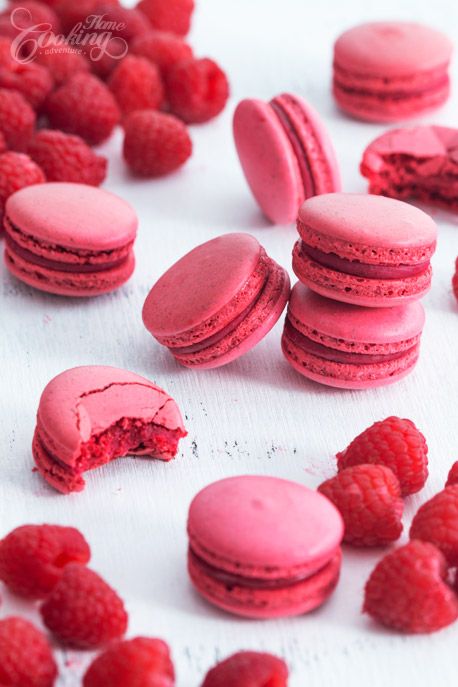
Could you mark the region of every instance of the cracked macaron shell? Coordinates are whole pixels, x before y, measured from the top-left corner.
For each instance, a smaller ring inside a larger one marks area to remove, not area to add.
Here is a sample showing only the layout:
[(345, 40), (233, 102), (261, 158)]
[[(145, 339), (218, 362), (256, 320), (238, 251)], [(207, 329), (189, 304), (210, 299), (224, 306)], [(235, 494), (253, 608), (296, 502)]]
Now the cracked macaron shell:
[(329, 562), (337, 552), (343, 535), (343, 524), (340, 514), (328, 499), (298, 483), (272, 477), (260, 476), (241, 476), (220, 480), (203, 489), (194, 499), (190, 507), (188, 521), (188, 532), (191, 550), (209, 564), (219, 569), (245, 577), (263, 580), (285, 579), (312, 575)]
[(154, 423), (169, 429), (180, 429), (185, 432), (182, 418), (176, 402), (163, 390), (145, 378), (125, 370), (107, 366), (84, 366), (67, 370), (50, 381), (42, 393), (37, 414), (37, 427), (53, 450), (62, 462), (70, 466), (74, 465), (80, 453), (81, 446), (93, 436), (99, 434), (123, 418), (131, 418)]
[(246, 99), (240, 102), (234, 114), (233, 129), (235, 143), (242, 168), (253, 195), (264, 214), (274, 223), (287, 224), (295, 220), (298, 208), (305, 199), (311, 195), (340, 190), (340, 175), (334, 150), (330, 138), (314, 108), (301, 98), (291, 94), (281, 94), (269, 103), (254, 99)]

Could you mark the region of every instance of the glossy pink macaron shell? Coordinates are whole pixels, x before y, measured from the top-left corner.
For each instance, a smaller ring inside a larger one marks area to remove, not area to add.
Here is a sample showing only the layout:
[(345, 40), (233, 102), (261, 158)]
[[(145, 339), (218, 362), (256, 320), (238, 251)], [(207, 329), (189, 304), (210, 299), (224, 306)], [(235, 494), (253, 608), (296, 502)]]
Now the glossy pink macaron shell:
[(337, 388), (362, 389), (385, 385), (399, 380), (411, 372), (419, 357), (420, 339), (425, 320), (424, 309), (418, 301), (395, 307), (376, 310), (335, 301), (322, 297), (298, 282), (292, 291), (282, 342), (282, 349), (287, 360), (296, 370), (309, 379)]
[(452, 43), (445, 34), (430, 27), (412, 22), (372, 22), (351, 28), (339, 37), (334, 46), (334, 94), (339, 105), (351, 115), (372, 121), (393, 121), (413, 116), (420, 112), (434, 109), (445, 102), (449, 94), (448, 68), (452, 52)]
[(114, 289), (126, 281), (133, 272), (135, 262), (132, 249), (136, 234), (138, 221), (135, 211), (126, 201), (105, 190), (81, 184), (55, 182), (27, 187), (13, 194), (7, 201), (4, 221), (6, 235), (5, 260), (10, 271), (21, 280), (41, 290), (62, 295), (79, 296), (97, 295)]
[(218, 367), (234, 360), (249, 350), (265, 336), (278, 320), (285, 307), (289, 295), (290, 285), (287, 272), (268, 256), (255, 238), (247, 234), (238, 233), (224, 235), (196, 247), (177, 262), (158, 280), (149, 293), (143, 308), (143, 318), (146, 328), (162, 345), (167, 346), (176, 359), (182, 364), (189, 367), (209, 368)]
[[(244, 476), (221, 480), (200, 491), (191, 504), (188, 521), (188, 531), (190, 546), (190, 565), (198, 590), (203, 591), (199, 581), (209, 578), (215, 586), (212, 602), (242, 615), (261, 617), (300, 613), (305, 604), (311, 601), (303, 591), (318, 588), (312, 580), (335, 584), (338, 573), (335, 564), (343, 532), (341, 516), (328, 500), (317, 499), (318, 493), (296, 483), (269, 477)], [(224, 584), (226, 577), (231, 578), (234, 585)], [(259, 606), (260, 598), (265, 609), (261, 612)]]
[(300, 97), (289, 94), (282, 94), (268, 103), (254, 99), (243, 100), (237, 107), (234, 116), (233, 128), (235, 143), (242, 168), (251, 191), (262, 211), (275, 224), (287, 224), (293, 222), (301, 204), (306, 198), (319, 192), (330, 192), (340, 189), (340, 176), (332, 144), (317, 112)]
[(371, 193), (384, 195), (402, 200), (413, 198), (454, 211), (458, 211), (458, 129), (439, 126), (419, 126), (388, 130), (371, 142), (364, 152), (360, 167), (361, 172), (369, 181), (369, 189)]
[(42, 393), (37, 414), (37, 423), (33, 446), (33, 452), (38, 469), (48, 482), (61, 492), (78, 491), (84, 487), (83, 472), (97, 467), (128, 453), (153, 456), (168, 461), (175, 455), (179, 439), (186, 434), (180, 412), (175, 402), (167, 393), (145, 378), (121, 369), (105, 366), (85, 366), (67, 370), (50, 381)]
[(341, 301), (365, 306), (389, 307), (417, 299), (427, 292), (431, 283), (431, 273), (430, 260), (436, 248), (437, 228), (431, 217), (417, 208), (400, 201), (378, 196), (340, 193), (318, 196), (305, 202), (299, 211), (297, 227), (300, 237), (293, 250), (293, 268), (300, 281), (322, 295)]

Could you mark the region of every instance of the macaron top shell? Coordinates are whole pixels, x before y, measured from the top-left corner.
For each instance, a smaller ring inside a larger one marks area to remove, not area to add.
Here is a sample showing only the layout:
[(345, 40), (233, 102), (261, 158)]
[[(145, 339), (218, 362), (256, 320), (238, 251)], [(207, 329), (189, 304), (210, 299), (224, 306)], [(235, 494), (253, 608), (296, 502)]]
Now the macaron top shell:
[(161, 337), (178, 335), (188, 331), (216, 317), (224, 307), (238, 295), (255, 271), (261, 258), (263, 250), (259, 243), (253, 236), (242, 233), (231, 233), (213, 239), (193, 249), (172, 266), (156, 283), (151, 290), (144, 304), (143, 317), (147, 329), (155, 336)]
[(75, 248), (79, 250), (100, 251), (118, 248), (130, 243), (135, 239), (138, 222), (134, 209), (123, 199), (103, 189), (83, 184), (54, 182), (26, 187), (16, 192), (7, 200), (5, 214), (9, 221), (22, 233), (31, 235), (34, 239), (70, 249)]
[(440, 31), (417, 23), (407, 22), (374, 22), (364, 24), (351, 28), (340, 36), (335, 43), (334, 54), (335, 65), (352, 72), (374, 76), (401, 77), (415, 74), (419, 71), (430, 71), (448, 64), (451, 57), (453, 46), (449, 38)]
[(298, 208), (305, 198), (304, 189), (296, 156), (278, 117), (270, 104), (256, 99), (247, 99), (240, 102), (235, 111), (233, 126), (235, 141), (245, 176), (253, 194), (264, 213), (271, 221), (281, 224), (293, 221)]
[(40, 401), (37, 420), (41, 429), (50, 437), (60, 458), (67, 460), (77, 456), (82, 444), (123, 418), (135, 418), (148, 422), (154, 418), (155, 423), (170, 429), (183, 428), (183, 422), (177, 405), (166, 392), (148, 380), (129, 371), (107, 366), (83, 366), (67, 370), (52, 379), (44, 389)]
[(298, 230), (302, 237), (301, 222), (309, 229), (344, 242), (383, 248), (429, 249), (433, 252), (437, 237), (437, 226), (430, 216), (414, 206), (394, 199), (366, 194), (333, 193), (316, 196), (305, 201), (299, 212)]
[[(441, 157), (447, 155), (456, 162), (458, 162), (458, 130), (453, 128), (438, 126), (420, 126), (416, 127), (393, 129), (385, 132), (374, 140), (366, 149), (364, 153), (364, 162), (376, 171), (385, 167), (381, 156), (393, 154), (398, 155), (406, 155), (421, 158)], [(438, 160), (439, 173), (442, 161)]]
[(425, 320), (424, 308), (418, 300), (399, 306), (378, 309), (375, 317), (373, 308), (356, 306), (322, 297), (299, 282), (292, 289), (288, 312), (288, 317), (299, 331), (303, 328), (305, 335), (309, 329), (334, 339), (360, 343), (383, 344), (397, 343), (417, 337), (422, 332)]
[(294, 482), (266, 476), (242, 476), (224, 479), (214, 483), (202, 490), (192, 502), (189, 513), (188, 530), (192, 550), (210, 563), (217, 564), (229, 572), (238, 570), (241, 575), (248, 577), (276, 578), (283, 571), (317, 569), (332, 557), (340, 543), (343, 535), (343, 523), (340, 515), (332, 503), (320, 494)]

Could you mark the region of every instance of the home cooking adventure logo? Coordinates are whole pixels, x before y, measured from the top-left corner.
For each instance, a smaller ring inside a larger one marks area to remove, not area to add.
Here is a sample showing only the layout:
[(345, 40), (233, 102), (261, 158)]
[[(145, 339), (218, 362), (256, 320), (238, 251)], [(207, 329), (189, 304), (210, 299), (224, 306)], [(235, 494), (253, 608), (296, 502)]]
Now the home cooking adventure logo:
[(94, 62), (100, 61), (104, 56), (120, 60), (124, 58), (128, 51), (128, 43), (119, 35), (126, 28), (126, 24), (106, 20), (106, 15), (89, 15), (82, 21), (77, 23), (67, 35), (54, 33), (51, 23), (33, 24), (33, 18), (31, 12), (25, 8), (18, 7), (11, 14), (11, 23), (14, 29), (18, 32), (11, 44), (11, 52), (13, 59), (20, 63), (25, 64), (32, 62), (39, 52), (50, 53), (76, 51), (84, 55)]

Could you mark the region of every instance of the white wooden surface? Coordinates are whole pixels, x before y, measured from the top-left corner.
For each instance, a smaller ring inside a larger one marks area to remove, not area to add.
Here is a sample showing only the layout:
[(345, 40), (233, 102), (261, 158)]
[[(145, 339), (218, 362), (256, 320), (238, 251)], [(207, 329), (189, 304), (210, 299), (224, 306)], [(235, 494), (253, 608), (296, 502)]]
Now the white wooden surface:
[[(374, 626), (360, 612), (364, 582), (381, 553), (346, 550), (341, 582), (332, 600), (318, 612), (301, 618), (268, 622), (241, 621), (212, 609), (195, 595), (187, 579), (185, 522), (189, 501), (201, 487), (221, 477), (249, 472), (287, 477), (313, 487), (334, 473), (333, 455), (367, 425), (392, 413), (412, 418), (425, 433), (430, 447), (431, 476), (423, 493), (406, 501), (406, 526), (419, 504), (441, 488), (449, 466), (458, 456), (456, 424), (458, 313), (450, 288), (454, 257), (458, 254), (458, 219), (435, 212), (440, 228), (433, 289), (425, 301), (428, 316), (421, 360), (415, 373), (394, 387), (364, 392), (334, 391), (305, 381), (286, 364), (280, 352), (280, 324), (255, 350), (226, 368), (202, 373), (178, 368), (166, 351), (157, 346), (141, 324), (141, 307), (149, 288), (166, 267), (195, 245), (227, 231), (247, 231), (256, 235), (274, 258), (289, 268), (295, 228), (269, 226), (254, 206), (237, 164), (231, 137), (231, 116), (235, 103), (243, 96), (270, 97), (284, 90), (303, 94), (320, 110), (334, 138), (346, 191), (365, 191), (366, 185), (357, 170), (362, 149), (382, 128), (345, 119), (334, 107), (329, 90), (332, 40), (342, 29), (362, 20), (390, 18), (419, 19), (443, 28), (457, 39), (458, 5), (452, 0), (403, 0), (386, 0), (383, 7), (370, 0), (307, 2), (303, 0), (199, 0), (192, 37), (198, 53), (215, 57), (228, 70), (234, 96), (224, 115), (211, 124), (191, 129), (196, 151), (187, 167), (172, 177), (156, 181), (132, 182), (120, 160), (120, 132), (103, 149), (110, 158), (110, 174), (106, 186), (135, 205), (141, 220), (137, 249), (138, 265), (133, 279), (117, 293), (91, 301), (72, 300), (43, 295), (13, 280), (1, 266), (0, 536), (21, 524), (34, 522), (67, 523), (80, 527), (93, 547), (93, 567), (105, 575), (126, 601), (130, 616), (129, 636), (143, 634), (161, 636), (171, 643), (178, 674), (178, 687), (197, 687), (206, 670), (219, 658), (242, 648), (264, 649), (284, 656), (292, 669), (291, 687), (404, 686), (407, 679), (418, 687), (456, 685), (458, 625), (431, 637), (401, 637)], [(80, 494), (60, 497), (32, 472), (31, 441), (40, 391), (52, 376), (71, 366), (100, 363), (124, 367), (155, 380), (175, 397), (185, 414), (189, 434), (173, 464), (125, 458), (88, 476), (87, 490)], [(58, 687), (75, 687), (90, 656), (72, 652), (59, 654), (61, 664), (69, 660)], [(1, 592), (0, 618), (12, 612), (25, 612), (38, 619), (36, 611)], [(455, 125), (458, 100), (456, 94), (444, 109), (426, 121)]]

